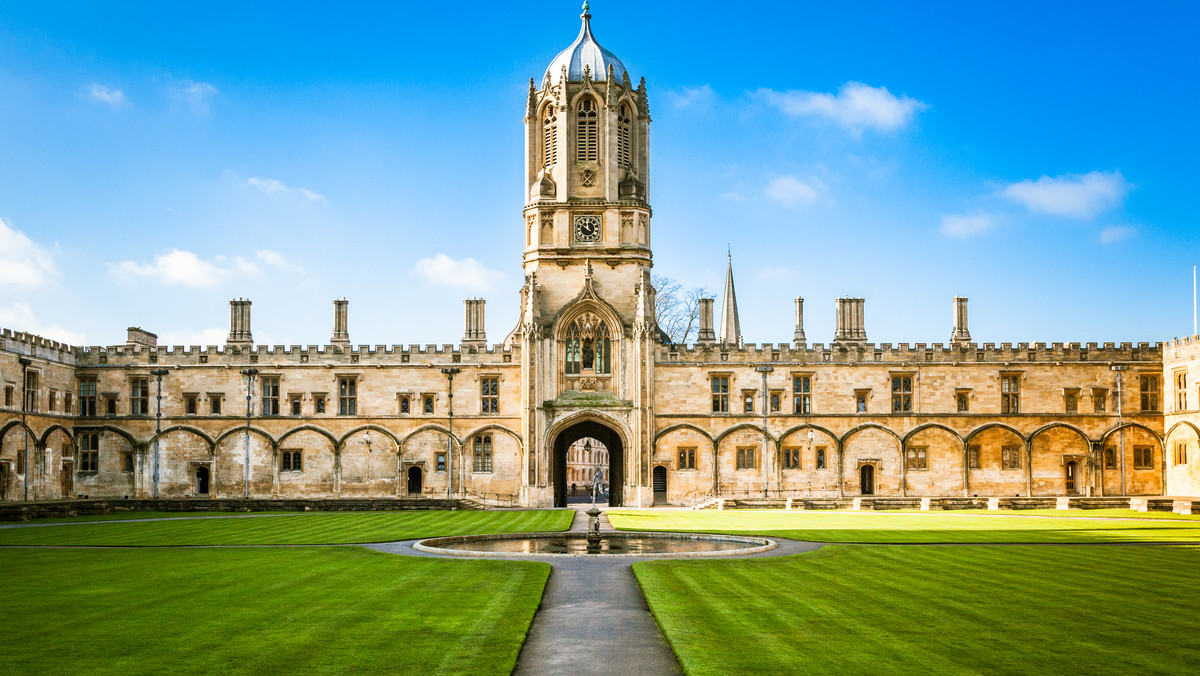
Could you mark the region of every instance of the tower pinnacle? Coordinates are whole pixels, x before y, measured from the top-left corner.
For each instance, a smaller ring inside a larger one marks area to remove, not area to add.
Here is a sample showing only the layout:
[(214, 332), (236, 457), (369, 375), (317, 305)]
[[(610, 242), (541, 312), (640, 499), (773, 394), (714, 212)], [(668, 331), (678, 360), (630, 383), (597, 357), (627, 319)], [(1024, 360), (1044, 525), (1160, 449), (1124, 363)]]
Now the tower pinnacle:
[(719, 342), (738, 346), (742, 345), (742, 336), (740, 332), (740, 323), (738, 313), (732, 268), (731, 249), (727, 254), (728, 260), (727, 275), (725, 287), (721, 321), (718, 337)]

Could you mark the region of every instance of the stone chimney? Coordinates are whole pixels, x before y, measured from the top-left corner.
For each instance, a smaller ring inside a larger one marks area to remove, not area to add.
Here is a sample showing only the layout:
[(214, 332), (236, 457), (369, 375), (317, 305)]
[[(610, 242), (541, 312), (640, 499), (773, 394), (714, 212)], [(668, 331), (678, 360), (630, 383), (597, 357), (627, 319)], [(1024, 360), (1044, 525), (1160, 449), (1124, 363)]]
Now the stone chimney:
[(971, 338), (968, 327), (968, 298), (957, 296), (953, 300), (953, 328), (950, 341), (951, 345), (963, 345), (971, 342)]
[(238, 298), (230, 301), (230, 332), (226, 342), (227, 346), (248, 347), (253, 347), (253, 340), (251, 332), (251, 300)]
[(334, 320), (333, 331), (331, 339), (331, 345), (349, 348), (350, 342), (348, 331), (348, 302), (344, 296), (342, 299), (333, 301), (334, 309)]
[(865, 342), (867, 338), (864, 325), (864, 298), (839, 298), (836, 302), (836, 329), (834, 343)]
[(803, 305), (804, 299), (798, 296), (795, 300), (795, 322), (794, 347), (799, 348), (805, 348), (807, 344), (804, 330), (803, 311)]
[(138, 346), (148, 348), (153, 348), (157, 347), (157, 335), (144, 330), (139, 327), (128, 327), (127, 332), (127, 346)]
[(713, 344), (717, 340), (713, 326), (713, 317), (714, 299), (702, 297), (698, 299), (699, 305), (699, 327), (697, 337), (697, 344)]
[(465, 309), (465, 328), (462, 340), (463, 347), (473, 347), (477, 349), (486, 349), (485, 316), (485, 299), (465, 299), (464, 303)]

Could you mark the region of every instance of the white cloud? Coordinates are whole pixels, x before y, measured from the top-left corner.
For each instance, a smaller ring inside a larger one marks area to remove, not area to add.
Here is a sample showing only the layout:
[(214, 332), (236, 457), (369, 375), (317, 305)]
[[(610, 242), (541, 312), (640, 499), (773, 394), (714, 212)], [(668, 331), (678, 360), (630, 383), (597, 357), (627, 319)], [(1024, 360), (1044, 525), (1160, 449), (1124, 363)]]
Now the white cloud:
[(1036, 180), (1029, 179), (1008, 185), (1000, 194), (1022, 204), (1031, 211), (1081, 220), (1090, 220), (1099, 214), (1121, 204), (1132, 188), (1118, 170), (1108, 173), (1096, 171), (1085, 174), (1065, 174), (1054, 178), (1044, 175)]
[(906, 96), (897, 97), (889, 92), (886, 87), (875, 87), (852, 81), (841, 86), (836, 94), (797, 90), (780, 92), (764, 88), (757, 91), (756, 96), (768, 104), (793, 117), (806, 116), (824, 118), (839, 126), (857, 133), (865, 129), (892, 131), (909, 125), (917, 113), (926, 109), (928, 105), (916, 99)]
[(97, 83), (93, 83), (84, 88), (83, 96), (88, 99), (102, 103), (107, 105), (114, 110), (118, 110), (130, 104), (122, 89), (113, 89)]
[(0, 285), (11, 285), (29, 288), (39, 288), (51, 277), (57, 274), (51, 255), (47, 250), (33, 242), (23, 233), (11, 227), (0, 218)]
[(1100, 243), (1106, 245), (1135, 237), (1137, 233), (1136, 228), (1125, 226), (1110, 226), (1103, 229), (1100, 234)]
[(283, 256), (278, 252), (270, 250), (260, 250), (255, 253), (258, 260), (268, 265), (275, 267), (286, 267), (287, 263)]
[(15, 331), (27, 332), (47, 338), (77, 346), (86, 344), (84, 334), (67, 330), (57, 324), (46, 324), (39, 320), (34, 314), (29, 304), (14, 302), (10, 307), (0, 307), (0, 325)]
[(706, 84), (698, 87), (684, 87), (676, 91), (667, 92), (667, 97), (674, 109), (678, 110), (691, 107), (698, 108), (706, 108), (711, 105), (716, 97), (710, 85)]
[(196, 115), (206, 115), (209, 110), (209, 101), (219, 93), (218, 89), (209, 83), (193, 81), (186, 81), (171, 89), (171, 96), (186, 105), (191, 112)]
[(819, 180), (812, 178), (807, 182), (801, 180), (793, 175), (789, 174), (772, 179), (766, 187), (765, 193), (768, 198), (788, 208), (815, 203), (820, 197), (823, 186)]
[(140, 279), (147, 279), (167, 285), (182, 286), (197, 288), (211, 288), (234, 276), (258, 276), (261, 272), (257, 265), (241, 257), (228, 258), (223, 256), (216, 257), (212, 262), (206, 261), (189, 251), (177, 249), (155, 256), (153, 263), (140, 263), (129, 261), (109, 264), (109, 274), (120, 280), (130, 282)]
[(269, 178), (251, 177), (245, 183), (246, 186), (255, 188), (267, 193), (293, 193), (298, 194), (311, 201), (325, 203), (329, 201), (322, 195), (305, 188), (291, 188), (284, 183), (278, 180)]
[(424, 258), (417, 261), (411, 273), (432, 285), (485, 291), (494, 289), (496, 284), (503, 278), (503, 274), (486, 268), (473, 258), (454, 260), (441, 252), (430, 258)]
[(793, 278), (793, 273), (791, 269), (780, 266), (764, 266), (758, 270), (758, 278), (768, 281), (785, 281)]
[(984, 234), (994, 228), (999, 220), (996, 216), (980, 212), (975, 214), (965, 215), (942, 215), (939, 231), (944, 235), (963, 238)]
[(228, 329), (216, 327), (198, 330), (186, 329), (175, 331), (160, 332), (158, 343), (162, 346), (197, 346), (206, 347), (210, 345), (224, 345), (228, 335)]

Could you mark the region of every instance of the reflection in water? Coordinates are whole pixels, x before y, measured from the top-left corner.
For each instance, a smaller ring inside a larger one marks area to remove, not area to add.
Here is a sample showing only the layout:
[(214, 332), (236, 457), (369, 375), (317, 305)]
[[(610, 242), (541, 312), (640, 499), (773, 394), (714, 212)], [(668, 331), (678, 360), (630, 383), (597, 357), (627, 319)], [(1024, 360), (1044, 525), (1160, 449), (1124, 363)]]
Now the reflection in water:
[(598, 551), (589, 548), (586, 537), (580, 536), (555, 536), (514, 539), (483, 539), (444, 545), (448, 549), (525, 554), (596, 554), (600, 555), (635, 554), (666, 554), (700, 552), (732, 551), (757, 546), (752, 542), (699, 538), (629, 537), (601, 537)]

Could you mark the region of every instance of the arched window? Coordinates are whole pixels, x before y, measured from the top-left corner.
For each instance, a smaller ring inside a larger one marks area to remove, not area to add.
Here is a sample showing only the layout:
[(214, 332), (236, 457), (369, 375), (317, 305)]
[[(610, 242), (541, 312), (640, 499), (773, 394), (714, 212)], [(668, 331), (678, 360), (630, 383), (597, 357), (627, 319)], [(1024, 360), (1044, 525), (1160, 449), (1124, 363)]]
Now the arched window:
[(632, 168), (632, 118), (629, 110), (627, 106), (621, 105), (618, 120), (618, 158), (619, 166), (623, 168)]
[(474, 441), (473, 468), (474, 472), (491, 472), (493, 464), (492, 439), (491, 435), (482, 435), (476, 437)]
[(595, 315), (586, 311), (567, 328), (565, 347), (565, 371), (567, 375), (578, 375), (586, 372), (601, 375), (611, 374), (611, 342), (607, 326)]
[(598, 161), (598, 111), (594, 100), (590, 98), (583, 98), (579, 103), (577, 111), (577, 161)]
[(557, 129), (556, 120), (552, 106), (547, 106), (543, 114), (542, 127), (542, 162), (543, 168), (547, 168), (555, 164), (557, 159), (556, 144)]

